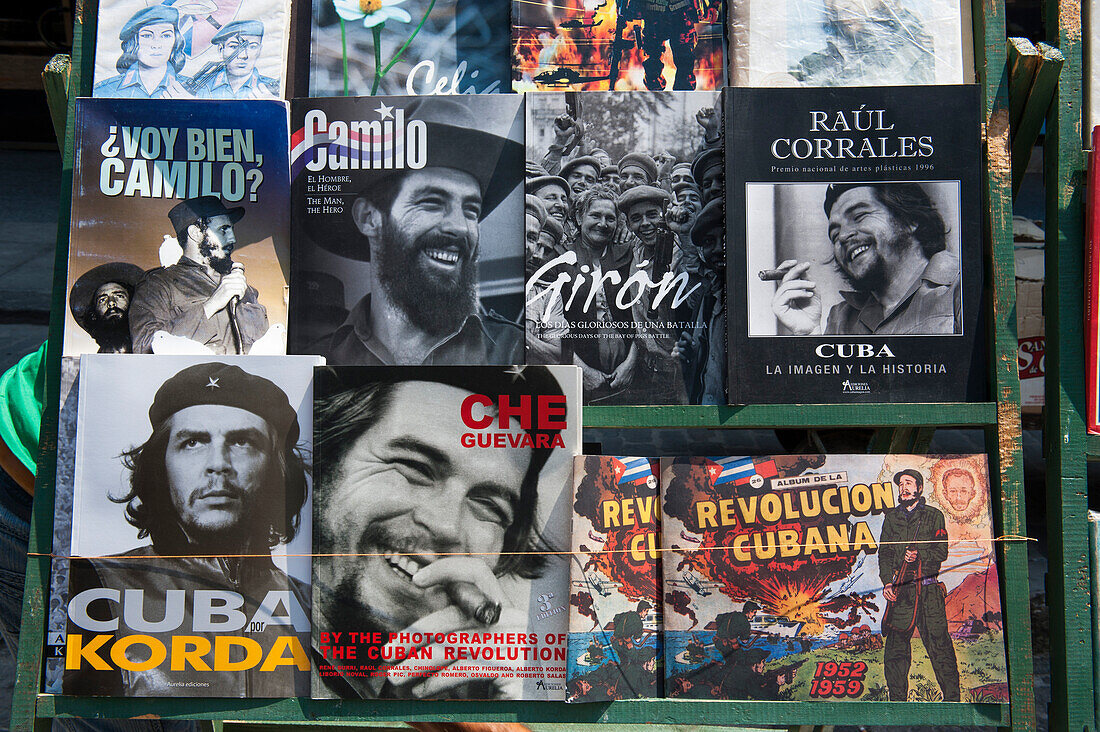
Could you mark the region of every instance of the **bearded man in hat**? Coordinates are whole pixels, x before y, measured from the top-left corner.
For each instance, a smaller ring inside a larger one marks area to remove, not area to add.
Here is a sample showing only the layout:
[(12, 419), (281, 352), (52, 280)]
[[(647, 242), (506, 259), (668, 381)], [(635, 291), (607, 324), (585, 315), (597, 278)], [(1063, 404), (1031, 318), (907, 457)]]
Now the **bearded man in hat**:
[[(272, 564), (270, 550), (295, 538), (309, 487), (297, 416), (284, 391), (273, 382), (230, 364), (208, 362), (186, 367), (161, 384), (148, 411), (152, 431), (145, 443), (124, 453), (121, 459), (130, 473), (129, 492), (111, 500), (124, 505), (127, 522), (152, 543), (109, 557), (74, 560), (70, 568), (70, 617), (83, 612), (80, 628), (99, 621), (111, 636), (103, 646), (88, 645), (77, 668), (66, 673), (64, 692), (138, 696), (169, 695), (184, 687), (188, 696), (265, 696), (308, 695), (309, 591)], [(194, 596), (198, 591), (225, 594), (225, 605), (249, 620), (269, 612), (271, 619), (262, 630), (250, 626), (247, 637), (265, 651), (285, 643), (284, 658), (294, 660), (266, 671), (258, 664), (246, 670), (205, 670), (159, 663), (151, 667), (98, 670), (88, 660), (89, 653), (112, 658), (112, 645), (125, 641), (132, 667), (148, 659), (148, 648), (140, 642), (131, 647), (126, 638), (151, 636), (171, 649), (185, 633), (208, 644), (227, 632), (201, 628), (211, 620), (200, 616)], [(143, 594), (143, 622), (135, 622), (109, 599), (111, 593), (136, 591)], [(176, 609), (173, 596), (188, 598)], [(269, 605), (275, 597), (282, 608)], [(177, 612), (177, 622), (167, 622)]]
[(523, 363), (523, 331), (520, 325), (482, 307), (478, 292), (481, 225), (485, 217), (519, 185), (523, 146), (509, 138), (483, 131), (467, 106), (458, 101), (439, 96), (417, 98), (406, 103), (405, 118), (425, 123), (427, 163), (423, 168), (373, 172), (347, 208), (355, 233), (338, 241), (328, 238), (319, 245), (345, 257), (371, 262), (367, 293), (352, 309), (346, 322), (335, 331), (324, 354), (332, 364), (359, 365), (467, 365)]
[(153, 4), (137, 11), (123, 26), (119, 34), (122, 54), (116, 62), (118, 75), (98, 82), (92, 91), (95, 97), (154, 99), (176, 99), (193, 97), (185, 85), (189, 80), (180, 74), (186, 62), (185, 40), (179, 29), (180, 16), (177, 9), (165, 4)]
[(129, 312), (136, 285), (145, 275), (145, 271), (135, 265), (119, 262), (113, 262), (97, 266), (80, 276), (70, 290), (69, 305), (73, 318), (97, 343), (99, 353), (131, 353), (132, 347), (129, 324)]
[(885, 513), (879, 540), (879, 576), (883, 584), (883, 595), (889, 603), (883, 617), (881, 628), (885, 638), (883, 669), (891, 701), (905, 701), (908, 697), (912, 637), (915, 629), (919, 632), (944, 701), (960, 701), (960, 681), (957, 661), (946, 615), (946, 589), (938, 577), (942, 564), (949, 555), (945, 518), (940, 510), (928, 504), (923, 496), (924, 478), (920, 471), (909, 468), (896, 472), (892, 479), (898, 490), (898, 505)]
[(231, 255), (237, 242), (233, 226), (245, 215), (242, 207), (226, 208), (216, 195), (185, 199), (167, 213), (183, 253), (177, 264), (151, 270), (137, 287), (129, 316), (134, 353), (151, 353), (154, 336), (159, 330), (200, 343), (218, 354), (247, 354), (253, 343), (268, 331), (267, 309), (258, 302), (258, 291), (247, 283), (243, 265), (233, 262)]
[(278, 99), (279, 84), (277, 79), (261, 75), (256, 68), (262, 48), (265, 25), (259, 20), (238, 20), (226, 24), (213, 36), (211, 43), (217, 47), (221, 60), (200, 71), (191, 82), (199, 81), (200, 85), (195, 93), (199, 98), (218, 99)]

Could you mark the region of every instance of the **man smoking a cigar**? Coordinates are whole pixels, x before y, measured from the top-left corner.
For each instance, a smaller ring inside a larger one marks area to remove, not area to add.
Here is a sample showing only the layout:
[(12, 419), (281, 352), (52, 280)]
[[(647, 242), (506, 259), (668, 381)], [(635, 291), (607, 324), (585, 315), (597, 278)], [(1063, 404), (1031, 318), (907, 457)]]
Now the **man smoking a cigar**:
[[(826, 191), (824, 206), (835, 265), (852, 290), (840, 292), (842, 300), (831, 308), (822, 331), (826, 334), (854, 335), (961, 334), (962, 300), (959, 257), (947, 250), (945, 221), (923, 188), (917, 183), (878, 183), (874, 184), (831, 184)], [(808, 278), (811, 263), (785, 259), (776, 270), (759, 272), (762, 279), (782, 278), (772, 300), (772, 307), (783, 333), (799, 335), (821, 334), (822, 297), (816, 282)]]
[[(315, 422), (317, 474), (314, 529), (315, 559), (314, 653), (317, 664), (313, 694), (339, 698), (518, 698), (524, 679), (500, 678), (507, 667), (536, 665), (534, 658), (509, 661), (447, 657), (448, 647), (471, 645), (458, 639), (459, 634), (514, 634), (511, 646), (526, 644), (516, 636), (530, 635), (528, 614), (512, 603), (529, 595), (531, 586), (521, 581), (540, 577), (546, 562), (536, 528), (539, 475), (553, 448), (470, 449), (461, 445), (461, 436), (470, 429), (462, 418), (463, 402), (472, 394), (509, 395), (513, 404), (523, 395), (561, 395), (555, 376), (542, 366), (468, 368), (321, 370), (317, 374)], [(320, 647), (322, 634), (351, 631), (372, 636), (355, 648), (355, 660), (340, 659)], [(421, 643), (402, 641), (403, 651), (431, 646), (431, 659), (403, 660), (388, 640), (391, 634), (420, 634)], [(508, 429), (492, 429), (509, 437), (525, 437), (518, 421), (512, 420)], [(526, 429), (537, 445), (541, 433), (552, 443), (557, 430)], [(424, 665), (438, 670), (432, 675), (409, 676), (408, 672)], [(482, 669), (442, 676), (453, 665)]]

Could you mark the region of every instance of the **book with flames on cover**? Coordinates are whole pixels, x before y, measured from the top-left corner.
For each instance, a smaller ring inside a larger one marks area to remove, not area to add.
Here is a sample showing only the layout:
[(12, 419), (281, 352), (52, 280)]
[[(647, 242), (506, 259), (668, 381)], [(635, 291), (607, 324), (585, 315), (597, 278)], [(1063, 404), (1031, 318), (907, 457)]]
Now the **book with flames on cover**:
[(570, 504), (574, 455), (580, 454), (580, 372), (573, 366), (334, 367), (316, 369), (313, 600), (313, 698), (498, 699), (565, 700), (569, 595)]
[(662, 694), (661, 600), (659, 554), (659, 461), (643, 457), (577, 456), (574, 463), (574, 485), (567, 702), (588, 702), (638, 698), (660, 698)]
[(512, 0), (512, 86), (514, 91), (557, 90), (575, 91), (588, 90), (718, 90), (726, 84), (725, 0), (565, 0), (552, 4), (521, 0)]
[(669, 697), (711, 699), (1008, 702), (1008, 692), (999, 586), (995, 557), (987, 455), (894, 455), (818, 455), (662, 459), (666, 690)]

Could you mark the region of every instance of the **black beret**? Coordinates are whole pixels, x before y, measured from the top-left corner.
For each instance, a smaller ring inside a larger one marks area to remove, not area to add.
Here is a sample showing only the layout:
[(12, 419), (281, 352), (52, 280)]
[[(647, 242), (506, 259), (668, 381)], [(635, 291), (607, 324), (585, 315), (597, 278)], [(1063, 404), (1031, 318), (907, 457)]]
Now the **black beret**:
[(299, 435), (297, 416), (284, 391), (268, 379), (248, 373), (237, 366), (218, 362), (205, 362), (185, 368), (164, 382), (157, 391), (149, 411), (150, 424), (155, 429), (176, 412), (191, 406), (204, 405), (218, 405), (234, 407), (250, 412), (264, 419), (276, 431), (286, 446), (293, 447), (297, 442)]
[(914, 469), (903, 469), (903, 470), (896, 472), (893, 477), (893, 482), (900, 486), (900, 478), (907, 475), (914, 479), (919, 487), (923, 487), (924, 479), (920, 472)]
[(187, 199), (174, 206), (167, 214), (176, 232), (203, 219), (209, 219), (219, 215), (227, 215), (233, 224), (237, 223), (244, 215), (244, 207), (226, 208), (218, 196), (203, 196)]

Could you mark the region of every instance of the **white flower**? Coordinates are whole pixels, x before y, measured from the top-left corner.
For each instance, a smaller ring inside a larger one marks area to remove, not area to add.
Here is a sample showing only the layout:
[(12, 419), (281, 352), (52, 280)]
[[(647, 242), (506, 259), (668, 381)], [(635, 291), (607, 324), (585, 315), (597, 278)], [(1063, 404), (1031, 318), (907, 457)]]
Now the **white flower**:
[(381, 24), (391, 19), (404, 23), (409, 23), (412, 19), (409, 13), (405, 10), (396, 6), (406, 1), (404, 0), (333, 0), (335, 8), (339, 16), (345, 21), (356, 21), (362, 19), (364, 27), (371, 28)]

